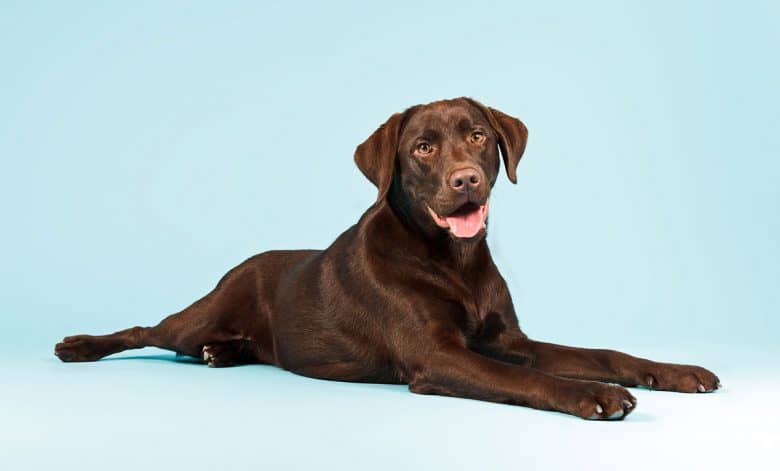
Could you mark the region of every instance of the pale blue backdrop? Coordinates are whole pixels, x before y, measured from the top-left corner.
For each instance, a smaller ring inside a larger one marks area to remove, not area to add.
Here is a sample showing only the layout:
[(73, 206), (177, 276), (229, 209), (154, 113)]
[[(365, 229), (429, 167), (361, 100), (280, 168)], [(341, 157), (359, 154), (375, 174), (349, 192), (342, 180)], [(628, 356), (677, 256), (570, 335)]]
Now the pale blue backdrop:
[[(430, 468), (594, 466), (621, 462), (636, 466), (733, 464), (743, 458), (760, 468), (780, 437), (763, 426), (778, 410), (769, 398), (777, 387), (780, 257), (780, 115), (780, 9), (776, 2), (461, 2), (5, 2), (0, 3), (0, 349), (7, 365), (0, 389), (0, 466), (8, 469), (188, 466), (192, 469), (234, 469), (241, 464), (264, 462), (267, 468)], [(205, 294), (228, 269), (250, 255), (271, 248), (324, 248), (374, 200), (374, 189), (353, 165), (352, 150), (392, 113), (412, 104), (468, 94), (523, 120), (531, 134), (515, 187), (502, 177), (493, 194), (489, 240), (497, 263), (511, 287), (522, 326), (532, 337), (569, 344), (613, 347), (666, 360), (702, 363), (720, 374), (726, 389), (704, 397), (638, 391), (639, 410), (622, 424), (594, 424), (551, 413), (461, 400), (412, 396), (404, 388), (313, 381), (264, 366), (219, 370), (171, 362), (169, 353), (151, 350), (129, 354), (158, 360), (112, 360), (86, 365), (60, 364), (52, 354), (53, 343), (66, 334), (107, 332), (134, 325), (149, 325)]]

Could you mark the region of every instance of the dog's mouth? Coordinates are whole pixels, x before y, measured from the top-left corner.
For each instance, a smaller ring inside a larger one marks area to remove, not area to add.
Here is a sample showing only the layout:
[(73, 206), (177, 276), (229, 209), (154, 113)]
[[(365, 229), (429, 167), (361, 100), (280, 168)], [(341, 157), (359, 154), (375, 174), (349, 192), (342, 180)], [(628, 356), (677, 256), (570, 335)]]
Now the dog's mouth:
[(488, 211), (488, 202), (487, 201), (482, 206), (471, 202), (465, 203), (447, 216), (441, 216), (428, 206), (428, 210), (435, 223), (440, 227), (448, 230), (454, 237), (467, 239), (475, 237), (482, 231), (486, 229), (486, 223)]

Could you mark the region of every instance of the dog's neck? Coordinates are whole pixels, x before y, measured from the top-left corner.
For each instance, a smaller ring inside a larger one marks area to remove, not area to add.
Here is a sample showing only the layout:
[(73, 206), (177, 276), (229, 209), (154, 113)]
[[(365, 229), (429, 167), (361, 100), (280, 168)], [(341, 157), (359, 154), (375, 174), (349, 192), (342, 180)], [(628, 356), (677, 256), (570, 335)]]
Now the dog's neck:
[(373, 213), (372, 222), (382, 229), (380, 236), (393, 234), (393, 241), (397, 246), (400, 240), (406, 242), (402, 248), (409, 251), (411, 255), (422, 257), (444, 264), (460, 272), (468, 272), (480, 269), (482, 264), (490, 263), (491, 258), (485, 237), (475, 241), (458, 241), (435, 225), (428, 214), (416, 206), (409, 203), (409, 199), (394, 184), (386, 198), (376, 203), (368, 213)]

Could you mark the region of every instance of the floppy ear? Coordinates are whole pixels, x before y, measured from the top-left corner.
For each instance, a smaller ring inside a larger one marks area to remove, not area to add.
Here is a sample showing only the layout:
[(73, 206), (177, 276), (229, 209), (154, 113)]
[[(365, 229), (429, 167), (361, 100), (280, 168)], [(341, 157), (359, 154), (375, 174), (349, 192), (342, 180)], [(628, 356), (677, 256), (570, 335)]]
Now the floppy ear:
[(526, 126), (519, 120), (498, 110), (486, 106), (470, 98), (469, 101), (480, 109), (486, 117), (493, 128), (498, 135), (498, 143), (502, 156), (507, 176), (512, 183), (516, 183), (516, 168), (524, 152), (526, 146), (528, 134)]
[(355, 163), (361, 171), (378, 189), (377, 201), (384, 199), (390, 187), (394, 172), (401, 126), (405, 113), (395, 113), (367, 139), (357, 147), (354, 156)]

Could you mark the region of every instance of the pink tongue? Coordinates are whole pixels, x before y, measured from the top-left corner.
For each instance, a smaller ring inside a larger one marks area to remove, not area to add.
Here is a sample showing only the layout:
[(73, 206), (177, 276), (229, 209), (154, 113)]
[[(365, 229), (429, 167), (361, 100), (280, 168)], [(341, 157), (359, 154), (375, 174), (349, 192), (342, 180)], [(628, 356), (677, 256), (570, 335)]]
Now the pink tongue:
[(484, 227), (485, 223), (484, 218), (485, 212), (481, 207), (469, 213), (460, 215), (445, 217), (446, 221), (449, 225), (449, 231), (457, 237), (466, 238), (474, 237)]

